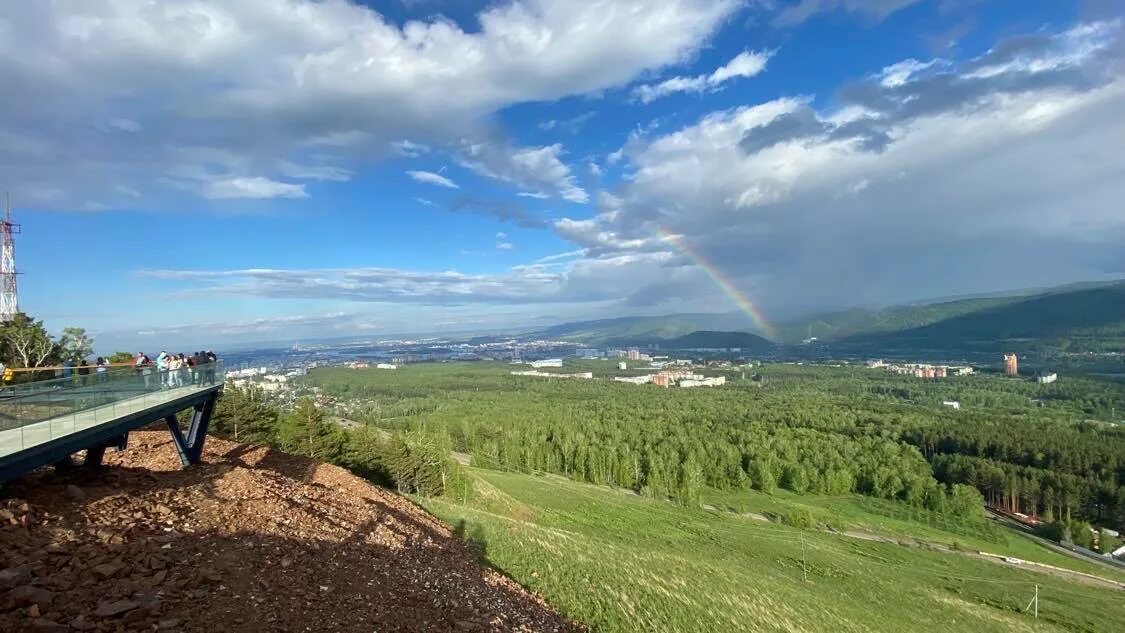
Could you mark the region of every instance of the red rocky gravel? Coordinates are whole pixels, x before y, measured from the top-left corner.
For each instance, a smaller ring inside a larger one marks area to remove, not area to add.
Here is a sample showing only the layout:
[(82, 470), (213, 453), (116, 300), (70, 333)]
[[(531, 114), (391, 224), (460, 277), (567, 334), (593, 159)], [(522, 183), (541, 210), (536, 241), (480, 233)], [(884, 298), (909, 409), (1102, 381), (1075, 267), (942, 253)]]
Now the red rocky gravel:
[(404, 499), (335, 467), (267, 449), (208, 438), (202, 465), (182, 470), (166, 432), (133, 432), (127, 452), (106, 454), (107, 467), (96, 473), (56, 473), (49, 468), (4, 486), (0, 494), (0, 631), (366, 631), (571, 631), (579, 629), (508, 578), (479, 563), (475, 553), (437, 520)]

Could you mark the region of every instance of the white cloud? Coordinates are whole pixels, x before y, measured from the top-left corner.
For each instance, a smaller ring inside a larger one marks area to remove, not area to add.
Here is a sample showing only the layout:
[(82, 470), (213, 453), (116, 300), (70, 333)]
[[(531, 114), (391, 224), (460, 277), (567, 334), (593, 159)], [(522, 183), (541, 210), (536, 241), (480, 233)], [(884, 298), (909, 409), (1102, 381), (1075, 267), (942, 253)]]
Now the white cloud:
[(736, 78), (752, 77), (765, 70), (768, 61), (773, 53), (765, 51), (758, 52), (744, 51), (723, 66), (718, 68), (709, 74), (689, 77), (677, 76), (655, 84), (640, 85), (633, 90), (634, 97), (644, 103), (649, 103), (659, 98), (680, 92), (700, 93), (719, 89), (723, 83)]
[[(840, 91), (835, 112), (817, 112), (808, 97), (792, 97), (711, 113), (690, 126), (650, 139), (638, 136), (624, 147), (634, 177), (612, 197), (598, 198), (599, 215), (588, 219), (563, 218), (553, 226), (557, 234), (603, 258), (615, 253), (652, 253), (663, 247), (654, 237), (666, 232), (682, 235), (683, 244), (706, 255), (734, 284), (769, 305), (813, 301), (839, 305), (871, 304), (958, 292), (1041, 285), (1077, 278), (1095, 278), (1125, 268), (1119, 245), (1125, 242), (1125, 218), (1118, 202), (1125, 197), (1125, 156), (1111, 139), (1125, 138), (1125, 74), (1119, 39), (1106, 38), (1106, 29), (1121, 29), (1103, 24), (1000, 43), (984, 56), (959, 64), (935, 65), (924, 73), (911, 61)], [(979, 68), (1002, 69), (982, 75)]]
[(538, 199), (547, 199), (551, 197), (547, 194), (542, 192), (520, 192), (516, 195), (523, 197)]
[(448, 178), (440, 174), (434, 172), (410, 170), (406, 172), (411, 178), (419, 182), (450, 188), (461, 188), (457, 184)]
[(502, 307), (539, 304), (590, 304), (598, 302), (616, 302), (644, 286), (661, 280), (667, 273), (660, 267), (672, 257), (667, 252), (616, 254), (601, 258), (575, 257), (568, 253), (496, 273), (470, 274), (457, 271), (421, 271), (386, 268), (308, 269), (246, 269), (213, 271), (191, 270), (144, 270), (137, 273), (146, 278), (176, 282), (178, 286), (189, 288), (183, 293), (190, 298), (235, 296), (293, 300), (298, 299), (334, 302), (381, 303), (393, 306), (408, 304), (416, 306), (489, 306), (490, 313)]
[(504, 232), (497, 232), (495, 236), (497, 240), (504, 240), (508, 238), (508, 234)]
[[(611, 4), (544, 0), (513, 0), (481, 10), (469, 31), (440, 16), (398, 26), (370, 8), (343, 0), (253, 0), (156, 3), (148, 0), (90, 0), (86, 2), (0, 2), (0, 84), (19, 88), (21, 98), (0, 100), (0, 134), (18, 134), (40, 150), (34, 156), (0, 145), (0, 170), (27, 192), (25, 203), (66, 208), (105, 191), (112, 182), (134, 182), (149, 208), (189, 187), (217, 179), (280, 178), (279, 160), (305, 163), (308, 151), (327, 147), (336, 152), (332, 164), (341, 168), (407, 147), (393, 144), (407, 138), (419, 145), (454, 145), (460, 139), (484, 137), (491, 114), (514, 104), (596, 92), (627, 83), (641, 73), (689, 58), (741, 3), (737, 0), (620, 0)], [(207, 147), (224, 156), (220, 162), (188, 161), (179, 150), (186, 147)], [(126, 131), (107, 144), (104, 129)], [(577, 187), (563, 194), (580, 199)], [(117, 119), (116, 128), (97, 123)], [(185, 171), (200, 177), (185, 180)]]
[(898, 87), (908, 82), (915, 74), (930, 68), (938, 64), (943, 63), (943, 60), (932, 60), (925, 62), (921, 62), (915, 59), (908, 59), (903, 61), (884, 67), (878, 76), (879, 81), (882, 86), (888, 88)]
[(536, 191), (518, 194), (528, 197), (539, 197), (543, 191), (549, 191), (566, 200), (577, 203), (586, 203), (589, 199), (587, 192), (579, 186), (570, 168), (560, 158), (564, 151), (561, 144), (538, 147), (510, 147), (497, 143), (485, 143), (467, 144), (463, 147), (461, 160), (465, 166), (485, 176), (519, 185)]
[(539, 122), (537, 126), (540, 130), (549, 131), (557, 130), (572, 133), (578, 132), (585, 123), (595, 116), (595, 111), (589, 111), (582, 114), (566, 119), (551, 119)]
[(114, 118), (109, 121), (108, 125), (118, 130), (129, 132), (138, 132), (142, 130), (142, 126), (135, 121), (125, 118)]
[(506, 251), (511, 250), (515, 247), (511, 242), (505, 242), (501, 241), (496, 243), (496, 250)]
[(239, 177), (211, 181), (204, 186), (203, 195), (210, 199), (254, 199), (277, 198), (308, 198), (304, 185), (280, 182), (263, 177)]
[(278, 163), (278, 171), (287, 177), (308, 180), (345, 182), (351, 179), (352, 172), (341, 167), (329, 165), (301, 165), (283, 160)]
[(391, 144), (394, 149), (400, 154), (407, 157), (417, 157), (427, 153), (432, 149), (428, 146), (423, 144), (413, 142), (409, 140), (401, 140)]

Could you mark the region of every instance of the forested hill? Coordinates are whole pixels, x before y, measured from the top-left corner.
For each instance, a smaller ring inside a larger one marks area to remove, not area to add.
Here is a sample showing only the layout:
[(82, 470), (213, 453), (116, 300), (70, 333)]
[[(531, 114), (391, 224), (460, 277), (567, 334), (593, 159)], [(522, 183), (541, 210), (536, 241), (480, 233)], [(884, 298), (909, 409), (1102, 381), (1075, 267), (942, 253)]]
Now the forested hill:
[(1027, 351), (1125, 351), (1125, 281), (1106, 286), (1061, 292), (1052, 292), (978, 310), (919, 327), (888, 333), (853, 336), (840, 341), (840, 347), (964, 351), (998, 351), (1018, 348)]
[(775, 344), (764, 338), (750, 333), (742, 332), (698, 331), (660, 343), (661, 349), (726, 349), (735, 348), (751, 352), (764, 352), (775, 349)]
[(738, 330), (750, 327), (749, 318), (741, 314), (676, 314), (657, 316), (638, 316), (564, 323), (533, 332), (533, 335), (548, 338), (562, 338), (594, 344), (620, 344), (623, 340), (628, 344), (646, 344), (674, 338), (702, 330)]
[(808, 318), (784, 324), (779, 328), (779, 342), (793, 344), (810, 337), (826, 340), (840, 339), (857, 335), (899, 331), (924, 326), (950, 318), (1019, 301), (1024, 297), (1017, 296), (973, 298), (918, 305), (902, 305), (879, 309), (856, 308), (821, 314)]

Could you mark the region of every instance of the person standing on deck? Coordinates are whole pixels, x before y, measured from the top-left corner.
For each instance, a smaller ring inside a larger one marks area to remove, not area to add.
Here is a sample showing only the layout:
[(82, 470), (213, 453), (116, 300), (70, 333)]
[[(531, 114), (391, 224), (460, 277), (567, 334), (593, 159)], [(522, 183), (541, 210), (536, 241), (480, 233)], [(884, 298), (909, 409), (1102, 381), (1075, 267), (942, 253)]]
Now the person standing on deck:
[(104, 357), (98, 357), (96, 360), (96, 375), (98, 383), (103, 383), (107, 381), (108, 363)]
[(168, 355), (166, 351), (160, 351), (156, 360), (156, 368), (159, 382), (162, 387), (169, 387), (167, 366), (168, 362)]
[(147, 389), (151, 388), (151, 375), (152, 371), (150, 367), (151, 363), (148, 357), (143, 352), (139, 352), (135, 358), (134, 365), (138, 373), (142, 375), (144, 382), (144, 387)]
[(89, 367), (87, 363), (86, 359), (82, 359), (79, 364), (77, 371), (79, 378), (80, 384), (85, 387), (88, 383), (88, 378), (90, 371)]
[(216, 376), (216, 369), (215, 365), (218, 363), (218, 359), (212, 350), (206, 350), (205, 355), (207, 366), (207, 381), (209, 385), (214, 384)]

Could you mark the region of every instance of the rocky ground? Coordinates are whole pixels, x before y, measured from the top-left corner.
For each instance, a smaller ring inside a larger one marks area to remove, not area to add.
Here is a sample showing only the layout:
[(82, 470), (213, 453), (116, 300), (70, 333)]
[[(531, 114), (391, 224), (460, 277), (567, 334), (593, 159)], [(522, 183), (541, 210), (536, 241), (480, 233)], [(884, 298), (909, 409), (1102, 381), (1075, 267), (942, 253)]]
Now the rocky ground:
[(41, 471), (0, 489), (0, 631), (405, 631), (565, 631), (577, 628), (506, 577), (479, 562), (474, 552), (440, 523), (403, 498), (368, 483), (339, 468), (267, 449), (208, 438), (203, 465), (182, 471), (166, 431), (133, 432), (127, 452), (106, 454), (107, 467), (95, 474)]

